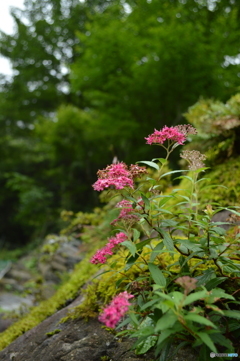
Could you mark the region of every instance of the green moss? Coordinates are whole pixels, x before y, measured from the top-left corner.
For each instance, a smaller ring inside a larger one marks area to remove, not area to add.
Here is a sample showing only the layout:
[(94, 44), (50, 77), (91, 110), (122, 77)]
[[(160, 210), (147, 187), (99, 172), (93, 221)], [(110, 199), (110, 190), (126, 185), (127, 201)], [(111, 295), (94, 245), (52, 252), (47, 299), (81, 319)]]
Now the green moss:
[(207, 178), (210, 178), (211, 184), (220, 186), (208, 188), (209, 182), (205, 181), (201, 183), (201, 187), (199, 200), (203, 204), (207, 204), (211, 202), (219, 202), (222, 206), (239, 205), (240, 201), (240, 157), (232, 158), (226, 161), (225, 163), (218, 165), (211, 171), (207, 174)]
[(61, 332), (63, 330), (59, 329), (56, 329), (51, 332), (46, 333), (47, 336), (50, 337)]
[(101, 361), (109, 361), (110, 359), (110, 357), (108, 356), (101, 356)]
[[(125, 250), (120, 249), (118, 253), (111, 257), (109, 260), (110, 263), (103, 266), (102, 269), (103, 273), (97, 278), (92, 281), (82, 292), (83, 295), (85, 295), (83, 302), (78, 306), (73, 309), (69, 312), (68, 316), (62, 319), (61, 322), (65, 322), (70, 319), (83, 318), (87, 319), (93, 317), (97, 317), (99, 313), (105, 305), (109, 303), (115, 295), (125, 290), (127, 286), (139, 276), (141, 272), (144, 274), (145, 269), (140, 269), (134, 264), (129, 270), (125, 271), (126, 254), (129, 252)], [(112, 265), (114, 265), (114, 269), (113, 271)]]
[[(199, 183), (199, 189), (198, 200), (201, 204), (200, 209), (204, 209), (207, 204), (211, 204), (213, 202), (219, 203), (219, 205), (223, 207), (232, 206), (238, 206), (240, 203), (240, 156), (235, 158), (230, 158), (225, 162), (221, 164), (215, 166), (212, 170), (207, 170), (205, 173), (201, 172), (199, 178), (206, 178)], [(168, 203), (169, 206), (173, 206), (182, 201), (181, 195), (188, 196), (191, 190), (192, 186), (189, 180), (184, 178), (177, 187), (172, 188), (168, 190), (168, 194), (171, 194), (175, 189), (174, 197)]]

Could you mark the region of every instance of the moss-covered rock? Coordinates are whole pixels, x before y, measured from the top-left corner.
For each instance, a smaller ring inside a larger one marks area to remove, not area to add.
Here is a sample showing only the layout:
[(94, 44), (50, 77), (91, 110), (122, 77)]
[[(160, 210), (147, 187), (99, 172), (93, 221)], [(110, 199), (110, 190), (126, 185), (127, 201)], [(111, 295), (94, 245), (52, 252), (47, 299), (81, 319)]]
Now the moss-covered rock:
[[(240, 157), (229, 158), (226, 162), (215, 166), (211, 169), (207, 170), (205, 174), (201, 172), (200, 176), (204, 178), (199, 184), (199, 192), (198, 199), (201, 205), (202, 210), (206, 205), (216, 201), (219, 205), (223, 207), (234, 206), (239, 206), (240, 202)], [(178, 194), (183, 194), (190, 189), (191, 185), (190, 181), (184, 178), (180, 183), (177, 188), (181, 189)], [(176, 198), (174, 202), (176, 204), (178, 200), (176, 192)]]

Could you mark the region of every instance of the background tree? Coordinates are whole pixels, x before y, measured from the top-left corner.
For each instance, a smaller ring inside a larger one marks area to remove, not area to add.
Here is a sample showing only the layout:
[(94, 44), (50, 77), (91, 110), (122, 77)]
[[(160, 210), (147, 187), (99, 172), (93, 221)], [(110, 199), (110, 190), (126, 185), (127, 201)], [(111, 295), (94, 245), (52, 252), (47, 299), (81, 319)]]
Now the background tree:
[(207, 6), (206, 2), (152, 1), (139, 0), (137, 4), (132, 6), (131, 13), (116, 17), (116, 12), (121, 12), (117, 6), (110, 7), (102, 14), (96, 14), (95, 20), (88, 24), (87, 32), (79, 34), (80, 43), (79, 50), (80, 57), (73, 63), (71, 76), (74, 91), (81, 91), (88, 107), (97, 110), (99, 115), (98, 128), (97, 134), (101, 134), (102, 124), (108, 129), (111, 141), (115, 146), (119, 154), (125, 159), (131, 154), (131, 159), (137, 160), (142, 149), (142, 138), (157, 126), (176, 124), (182, 119), (182, 115), (190, 105), (197, 101), (200, 96), (224, 99), (236, 91), (239, 83), (239, 66), (232, 65), (226, 60), (238, 55), (239, 51), (238, 41), (239, 31), (236, 8), (215, 7), (213, 11)]
[(14, 72), (11, 80), (1, 78), (0, 99), (1, 149), (0, 180), (1, 240), (7, 244), (28, 242), (31, 237), (41, 236), (47, 231), (56, 229), (56, 218), (62, 208), (75, 210), (91, 208), (96, 203), (91, 188), (97, 170), (111, 163), (113, 157), (129, 162), (151, 157), (154, 148), (145, 146), (144, 138), (156, 128), (160, 128), (164, 125), (175, 125), (183, 121), (183, 113), (201, 97), (216, 98), (225, 101), (239, 89), (239, 67), (237, 59), (239, 52), (239, 21), (240, 7), (238, 1), (176, 0), (143, 0), (123, 2), (117, 1), (89, 0), (82, 2), (75, 0), (26, 0), (24, 10), (12, 9), (16, 26), (15, 33), (11, 35), (0, 33), (0, 52), (11, 61)]

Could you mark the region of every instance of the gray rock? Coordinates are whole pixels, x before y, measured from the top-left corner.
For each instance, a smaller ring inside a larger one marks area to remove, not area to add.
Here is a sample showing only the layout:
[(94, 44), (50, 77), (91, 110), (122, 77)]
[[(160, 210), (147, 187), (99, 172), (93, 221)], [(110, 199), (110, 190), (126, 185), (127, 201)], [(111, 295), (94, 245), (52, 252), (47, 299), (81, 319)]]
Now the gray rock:
[(4, 313), (0, 313), (0, 333), (7, 329), (12, 323), (16, 322), (17, 319), (12, 317), (6, 318), (6, 314)]
[[(154, 361), (154, 354), (151, 352), (145, 355), (136, 355), (131, 349), (133, 341), (126, 338), (118, 341), (113, 334), (106, 331), (96, 319), (92, 319), (87, 322), (83, 320), (70, 320), (63, 324), (58, 324), (62, 317), (66, 316), (69, 309), (81, 303), (83, 298), (80, 295), (72, 304), (57, 312), (37, 326), (23, 335), (13, 342), (6, 348), (0, 352), (0, 361), (84, 361), (101, 361), (104, 356), (110, 361)], [(173, 361), (196, 361), (196, 354), (191, 348), (180, 351)]]
[(6, 292), (4, 293), (0, 293), (0, 308), (5, 311), (17, 311), (22, 307), (29, 307), (33, 306), (33, 300), (31, 296), (25, 297), (21, 297), (11, 293)]

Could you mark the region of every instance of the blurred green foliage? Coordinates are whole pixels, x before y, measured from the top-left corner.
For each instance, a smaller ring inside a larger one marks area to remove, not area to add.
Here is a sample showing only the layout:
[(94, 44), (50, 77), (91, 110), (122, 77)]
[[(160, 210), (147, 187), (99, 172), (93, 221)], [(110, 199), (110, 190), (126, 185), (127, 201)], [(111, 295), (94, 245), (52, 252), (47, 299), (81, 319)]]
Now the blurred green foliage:
[[(76, 0), (45, 0), (41, 1), (25, 0), (24, 10), (13, 8), (12, 13), (15, 24), (15, 34), (0, 34), (0, 53), (11, 61), (14, 75), (10, 78), (0, 76), (0, 124), (1, 128), (0, 143), (1, 156), (0, 169), (0, 245), (13, 248), (61, 228), (56, 221), (61, 210), (88, 211), (98, 204), (98, 198), (91, 189), (91, 185), (96, 179), (96, 171), (111, 163), (114, 156), (128, 163), (155, 156), (155, 149), (145, 146), (144, 137), (165, 125), (175, 125), (184, 121), (182, 114), (202, 97), (219, 99), (219, 101), (200, 101), (201, 108), (212, 106), (210, 114), (222, 112), (227, 119), (238, 111), (229, 100), (225, 107), (224, 102), (239, 90), (239, 65), (235, 58), (239, 55), (240, 15), (240, 5), (238, 1), (221, 0), (214, 2), (203, 0), (139, 0), (119, 1), (87, 0), (83, 2)], [(225, 138), (220, 140), (224, 152), (232, 147)], [(225, 121), (223, 117), (223, 122), (214, 128), (220, 129)], [(204, 118), (205, 127), (209, 122)]]

